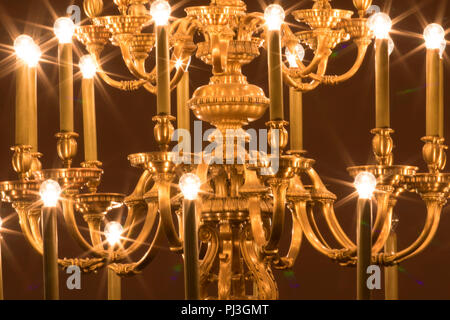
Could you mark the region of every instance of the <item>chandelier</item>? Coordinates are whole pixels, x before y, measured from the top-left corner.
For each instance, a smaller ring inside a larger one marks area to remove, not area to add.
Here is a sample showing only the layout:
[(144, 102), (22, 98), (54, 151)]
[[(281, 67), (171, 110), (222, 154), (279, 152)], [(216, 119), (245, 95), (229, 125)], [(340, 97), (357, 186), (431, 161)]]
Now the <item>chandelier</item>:
[[(443, 106), (442, 56), (446, 43), (442, 26), (430, 24), (424, 33), (427, 50), (427, 112), (423, 156), (429, 170), (424, 174), (414, 166), (394, 164), (389, 99), (389, 56), (393, 46), (389, 34), (393, 22), (386, 13), (369, 14), (372, 0), (352, 0), (357, 12), (332, 8), (329, 0), (315, 0), (312, 8), (291, 12), (299, 26), (285, 24), (285, 13), (281, 5), (269, 5), (264, 12), (247, 12), (246, 2), (239, 0), (211, 0), (210, 5), (185, 8), (186, 15), (181, 18), (171, 17), (171, 6), (164, 0), (114, 0), (118, 15), (104, 16), (102, 0), (84, 0), (84, 9), (89, 22), (76, 26), (70, 18), (58, 18), (53, 29), (59, 42), (58, 58), (60, 109), (60, 132), (56, 134), (56, 149), (62, 165), (58, 168), (42, 168), (37, 140), (36, 68), (41, 57), (40, 49), (28, 35), (19, 36), (14, 43), (17, 58), (15, 138), (11, 163), (18, 180), (0, 182), (0, 200), (12, 204), (19, 218), (22, 233), (33, 248), (44, 257), (44, 298), (59, 299), (58, 269), (76, 267), (88, 274), (107, 267), (109, 299), (121, 299), (121, 278), (140, 274), (154, 260), (162, 239), (167, 239), (171, 251), (184, 257), (186, 299), (218, 299), (222, 300), (277, 299), (279, 295), (273, 271), (291, 269), (298, 258), (303, 236), (319, 252), (343, 266), (357, 268), (357, 299), (370, 299), (367, 268), (374, 265), (386, 267), (387, 298), (398, 299), (396, 265), (417, 255), (429, 245), (435, 234), (450, 191), (450, 174), (443, 173), (446, 163)], [(302, 94), (323, 85), (337, 85), (353, 77), (358, 72), (371, 42), (375, 44), (376, 92), (376, 126), (372, 143), (376, 163), (348, 168), (358, 194), (356, 242), (342, 228), (334, 211), (336, 196), (328, 190), (303, 148)], [(128, 155), (130, 165), (143, 171), (131, 195), (99, 192), (103, 171), (97, 153), (94, 80), (97, 76), (110, 87), (130, 93), (142, 88), (157, 97), (153, 134), (160, 150)], [(419, 194), (425, 204), (428, 219), (419, 237), (408, 248), (397, 250), (393, 213), (400, 195), (407, 192)], [(87, 52), (77, 63), (82, 73), (84, 163), (74, 164), (79, 134), (74, 132), (73, 107), (73, 39), (81, 43)], [(341, 75), (328, 75), (328, 64), (337, 44), (353, 42), (358, 50), (354, 63)], [(259, 87), (248, 82), (241, 68), (259, 57), (262, 50), (267, 51), (269, 96)], [(58, 252), (56, 216), (63, 216), (68, 231), (85, 253), (85, 258), (61, 257)], [(118, 51), (134, 80), (120, 80), (103, 68), (105, 48)], [(189, 65), (194, 57), (213, 68), (209, 83), (189, 93)], [(192, 150), (190, 111), (196, 118), (213, 126), (207, 148)], [(264, 138), (245, 128), (268, 112), (270, 117)], [(320, 213), (339, 247), (332, 247), (324, 239), (315, 218)], [(110, 211), (123, 206), (127, 208), (126, 223), (106, 222)], [(284, 118), (283, 84), (290, 87), (290, 119)], [(280, 242), (285, 233), (291, 233), (288, 254), (281, 253)], [(177, 114), (171, 115), (171, 90), (177, 91)], [(148, 249), (138, 260), (129, 260), (149, 244)], [(258, 140), (268, 143), (270, 150), (258, 147)], [(304, 64), (305, 50), (312, 54), (310, 61)], [(79, 225), (76, 215), (81, 215), (86, 225)], [(88, 225), (88, 239), (80, 230)], [(287, 218), (293, 221), (290, 228), (285, 227)]]

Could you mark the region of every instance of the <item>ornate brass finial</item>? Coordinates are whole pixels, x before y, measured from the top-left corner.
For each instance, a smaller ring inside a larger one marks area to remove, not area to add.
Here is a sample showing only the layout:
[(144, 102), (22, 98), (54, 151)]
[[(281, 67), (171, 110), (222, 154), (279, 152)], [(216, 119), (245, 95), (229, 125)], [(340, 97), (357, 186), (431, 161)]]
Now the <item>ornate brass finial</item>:
[(14, 170), (18, 175), (20, 179), (26, 179), (28, 176), (30, 170), (31, 170), (33, 158), (31, 152), (32, 147), (27, 145), (18, 145), (10, 148), (13, 152), (14, 150), (14, 154), (12, 158), (12, 165)]
[(103, 10), (103, 0), (84, 0), (83, 6), (86, 14), (89, 18), (94, 18), (101, 15), (101, 14)]
[(176, 119), (172, 116), (168, 115), (160, 115), (153, 118), (156, 123), (154, 129), (154, 133), (155, 139), (161, 150), (162, 151), (168, 151), (170, 142), (172, 141), (173, 134), (174, 132), (174, 128), (171, 122)]
[(391, 166), (393, 163), (393, 156), (392, 152), (394, 147), (394, 142), (390, 135), (395, 131), (389, 128), (388, 128), (379, 128), (371, 130), (371, 133), (375, 135), (372, 142), (373, 151), (375, 155), (378, 165)]
[[(287, 129), (286, 131), (286, 127), (289, 123), (286, 121), (270, 121), (265, 124), (269, 127), (268, 137), (269, 143), (272, 148), (277, 147), (281, 150), (282, 150), (287, 146), (288, 142), (288, 137), (289, 135)], [(278, 130), (278, 137), (276, 131), (276, 130)]]
[(444, 143), (445, 139), (437, 136), (428, 136), (421, 139), (425, 144), (423, 148), (423, 156), (424, 160), (427, 164), (430, 173), (434, 174), (438, 173), (444, 169), (446, 165), (447, 158), (446, 151), (448, 148)]
[(372, 4), (372, 0), (353, 0), (353, 3), (355, 7), (358, 11), (358, 13), (361, 18), (364, 17), (367, 11), (371, 5)]
[(77, 143), (76, 139), (79, 135), (73, 132), (62, 132), (55, 135), (57, 139), (57, 152), (59, 157), (62, 161), (65, 168), (70, 168), (73, 160), (77, 153)]

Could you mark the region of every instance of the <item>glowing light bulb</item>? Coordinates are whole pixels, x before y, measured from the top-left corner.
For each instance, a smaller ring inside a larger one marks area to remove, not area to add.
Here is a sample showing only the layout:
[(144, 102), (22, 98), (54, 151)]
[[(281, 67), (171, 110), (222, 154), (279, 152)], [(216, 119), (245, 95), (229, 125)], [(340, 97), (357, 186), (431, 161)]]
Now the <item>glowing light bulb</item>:
[(60, 44), (62, 44), (71, 43), (75, 30), (75, 26), (73, 22), (70, 18), (66, 17), (61, 17), (56, 20), (54, 24), (54, 33), (55, 35), (58, 39)]
[(442, 43), (444, 41), (445, 36), (445, 32), (441, 25), (434, 23), (427, 26), (424, 31), (424, 37), (427, 49), (441, 49)]
[(381, 39), (387, 39), (392, 26), (392, 22), (390, 18), (386, 13), (383, 13), (379, 12), (381, 13), (376, 13), (371, 16), (368, 20), (368, 24), (369, 28), (373, 31), (376, 38)]
[(264, 16), (269, 30), (280, 30), (285, 18), (285, 12), (283, 8), (279, 5), (275, 4), (272, 4), (266, 8)]
[(37, 46), (31, 37), (27, 35), (21, 35), (15, 39), (14, 43), (14, 47), (17, 57), (24, 61), (29, 67), (36, 67), (39, 61), (41, 56), (41, 52), (39, 46)]
[(374, 175), (369, 172), (360, 172), (356, 177), (354, 182), (355, 188), (356, 188), (360, 198), (363, 199), (370, 199), (376, 189), (377, 181)]
[(24, 59), (25, 56), (30, 47), (34, 42), (32, 38), (30, 36), (26, 35), (20, 35), (15, 39), (14, 43), (14, 47), (16, 54), (19, 58)]
[(288, 47), (286, 47), (285, 52), (287, 61), (288, 61), (290, 68), (298, 68), (298, 65), (296, 59), (295, 54), (291, 53)]
[(108, 242), (111, 246), (113, 246), (119, 243), (124, 230), (122, 225), (120, 223), (116, 222), (110, 222), (105, 226), (104, 233), (106, 238)]
[(46, 180), (41, 184), (40, 189), (40, 195), (45, 207), (56, 207), (57, 204), (61, 193), (62, 191), (60, 186), (57, 181), (51, 180)]
[(190, 200), (195, 200), (197, 197), (200, 190), (202, 184), (200, 179), (197, 175), (190, 173), (186, 174), (185, 174), (180, 178), (179, 185), (180, 189), (183, 194), (184, 198)]
[(2, 228), (2, 224), (3, 222), (1, 218), (0, 219), (0, 230)]
[(167, 24), (169, 20), (171, 12), (171, 8), (168, 2), (164, 0), (159, 0), (155, 1), (151, 4), (150, 13), (154, 20), (156, 25), (159, 26), (163, 26)]
[(95, 75), (97, 71), (97, 66), (94, 60), (91, 55), (85, 55), (80, 58), (79, 65), (79, 67), (82, 73), (84, 79), (92, 79)]
[[(395, 47), (394, 41), (389, 36), (388, 41), (388, 51), (389, 55), (391, 55)], [(375, 41), (374, 47), (376, 50), (376, 43)]]
[(297, 59), (301, 61), (303, 61), (305, 55), (305, 51), (302, 45), (301, 44), (297, 44), (295, 47), (295, 49), (294, 53), (291, 53), (289, 49), (290, 48), (286, 48), (285, 55), (286, 53), (286, 57), (291, 68), (297, 68), (299, 67), (297, 61)]

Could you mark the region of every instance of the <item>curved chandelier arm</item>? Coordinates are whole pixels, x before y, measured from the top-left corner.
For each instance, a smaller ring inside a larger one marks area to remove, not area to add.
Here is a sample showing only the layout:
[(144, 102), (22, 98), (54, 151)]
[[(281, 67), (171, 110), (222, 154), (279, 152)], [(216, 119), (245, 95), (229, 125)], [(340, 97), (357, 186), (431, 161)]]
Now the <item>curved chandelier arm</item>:
[(43, 243), (41, 233), (41, 229), (39, 223), (40, 218), (40, 214), (32, 214), (28, 213), (28, 219), (31, 232), (35, 241), (41, 244)]
[(203, 243), (207, 243), (206, 253), (204, 257), (200, 262), (199, 267), (200, 276), (199, 277), (201, 292), (200, 294), (202, 299), (207, 299), (207, 285), (211, 282), (212, 275), (210, 272), (213, 266), (218, 253), (219, 247), (219, 238), (217, 233), (214, 228), (207, 225), (201, 225), (199, 229), (199, 240)]
[(119, 41), (119, 45), (121, 52), (122, 57), (128, 70), (130, 71), (132, 75), (138, 79), (149, 81), (155, 80), (155, 73), (149, 74), (145, 72), (145, 58), (133, 59), (133, 58), (130, 52), (129, 45), (129, 40), (127, 41)]
[[(120, 46), (123, 58), (128, 69), (136, 78), (147, 81), (144, 87), (151, 93), (156, 93), (156, 67), (150, 73), (146, 73), (145, 64), (146, 59), (142, 57), (134, 58), (131, 54), (127, 43), (121, 43)], [(175, 73), (171, 81), (171, 91), (176, 87), (183, 76), (187, 65), (188, 65), (195, 47), (194, 45), (188, 46), (181, 42), (174, 47), (174, 51), (171, 58), (169, 73), (176, 69)]]
[(328, 226), (331, 232), (338, 243), (345, 248), (349, 250), (356, 250), (356, 246), (352, 240), (350, 239), (342, 228), (336, 216), (333, 205), (333, 201), (322, 201), (321, 204), (322, 211)]
[(120, 256), (129, 256), (142, 246), (142, 242), (143, 244), (149, 236), (157, 220), (158, 212), (158, 207), (156, 203), (148, 203), (148, 210), (146, 215), (144, 224), (141, 231), (135, 240), (125, 239), (132, 242), (132, 244), (122, 252), (120, 252)]
[(258, 246), (262, 248), (267, 245), (266, 231), (263, 224), (261, 217), (261, 212), (260, 201), (258, 196), (251, 196), (248, 201), (248, 207), (251, 226), (252, 234), (255, 241)]
[(415, 256), (424, 250), (430, 243), (434, 237), (436, 233), (437, 229), (439, 225), (440, 217), (443, 207), (446, 202), (441, 199), (430, 200), (432, 199), (425, 199), (427, 207), (427, 217), (426, 222), (424, 228), (422, 232), (415, 242), (405, 249), (395, 254), (391, 255), (382, 255), (379, 257), (383, 260), (381, 262), (388, 265), (401, 263), (401, 262), (406, 260)]
[(368, 46), (372, 41), (367, 39), (363, 38), (361, 39), (356, 39), (354, 40), (357, 46), (358, 50), (357, 57), (352, 67), (345, 73), (339, 76), (335, 75), (320, 75), (320, 73), (316, 74), (310, 74), (309, 77), (313, 79), (321, 82), (328, 85), (336, 85), (340, 83), (348, 80), (354, 76), (359, 70), (366, 55), (367, 50)]
[[(171, 90), (175, 89), (178, 84), (181, 80), (190, 62), (190, 60), (197, 47), (193, 41), (194, 34), (200, 29), (199, 22), (190, 17), (176, 20), (175, 22), (171, 24), (169, 33), (174, 43), (173, 50), (170, 61), (170, 67), (169, 71), (171, 74), (173, 70), (176, 69), (175, 73), (170, 83)], [(144, 86), (145, 89), (151, 93), (156, 93), (156, 66), (151, 72), (147, 73), (145, 69), (145, 58), (141, 57), (137, 59), (133, 59), (133, 57), (129, 52), (129, 50), (125, 43), (125, 52), (131, 61), (128, 68), (136, 74), (138, 78), (144, 79), (148, 81)]]
[[(318, 87), (321, 83), (321, 81), (317, 79), (313, 79), (310, 83), (302, 83), (302, 77), (298, 76), (298, 72), (290, 69), (283, 63), (282, 68), (283, 66), (283, 75), (285, 83), (289, 86), (294, 88), (299, 91), (306, 92), (311, 91)], [(319, 65), (317, 71), (317, 75), (324, 75), (326, 71), (328, 63), (328, 57), (327, 59), (322, 60)]]
[(293, 267), (297, 259), (300, 249), (302, 243), (303, 235), (303, 231), (301, 226), (300, 217), (302, 211), (303, 213), (306, 209), (306, 201), (295, 201), (293, 208), (289, 208), (292, 215), (292, 230), (291, 241), (288, 252), (286, 256), (281, 258), (273, 263), (275, 269), (281, 269), (279, 270), (289, 269)]
[(132, 80), (128, 81), (120, 80), (115, 80), (112, 78), (104, 71), (100, 62), (100, 54), (97, 50), (96, 52), (90, 52), (91, 56), (93, 57), (98, 68), (98, 73), (101, 79), (110, 86), (120, 90), (127, 91), (134, 91), (138, 89), (148, 82), (145, 80)]
[(239, 25), (239, 31), (238, 29), (237, 39), (241, 41), (251, 41), (253, 34), (264, 26), (265, 22), (264, 14), (260, 12), (251, 12), (246, 15), (242, 20), (242, 21)]
[[(315, 233), (313, 228), (310, 223), (308, 216), (307, 210), (307, 205), (299, 205), (297, 202), (296, 209), (299, 214), (299, 222), (305, 236), (309, 242), (317, 251), (330, 258), (335, 258), (339, 252), (344, 250), (338, 250), (329, 248), (329, 247), (322, 243), (318, 236)], [(312, 211), (312, 208), (308, 209)]]
[(102, 239), (101, 224), (101, 220), (99, 219), (86, 219), (88, 225), (90, 236), (91, 242), (96, 251), (103, 251), (104, 247)]
[[(306, 77), (314, 73), (323, 62), (323, 61), (327, 61), (332, 52), (329, 47), (327, 43), (326, 37), (322, 35), (318, 35), (317, 40), (318, 46), (316, 50), (315, 55), (312, 61), (306, 66), (301, 64), (295, 74), (299, 77)], [(321, 73), (318, 69), (317, 74)], [(325, 68), (326, 70), (326, 63)]]
[(388, 239), (391, 232), (392, 220), (393, 212), (396, 202), (397, 201), (392, 199), (392, 195), (386, 192), (377, 192), (375, 196), (377, 200), (377, 215), (373, 226), (372, 233), (375, 237), (374, 241), (375, 241), (372, 247), (372, 254), (377, 254), (384, 248), (385, 244)]
[[(27, 206), (23, 204), (14, 204), (14, 207), (18, 215), (21, 229), (25, 237), (35, 250), (41, 255), (43, 254), (43, 243), (39, 224), (40, 214), (29, 214), (35, 209), (31, 206)], [(66, 258), (62, 259), (58, 259), (58, 264), (64, 268), (75, 265), (81, 268), (82, 272), (87, 273), (94, 272), (105, 265), (105, 258), (69, 259)]]
[(278, 245), (280, 241), (283, 232), (285, 217), (286, 195), (288, 186), (288, 182), (283, 179), (272, 179), (268, 181), (271, 187), (273, 195), (273, 207), (272, 224), (269, 238), (264, 248), (264, 252), (270, 255), (277, 253), (278, 249)]
[(135, 275), (141, 273), (143, 269), (147, 266), (153, 261), (157, 254), (164, 235), (161, 218), (159, 217), (158, 221), (158, 225), (155, 236), (147, 251), (143, 257), (137, 262), (128, 264), (121, 264), (115, 263), (107, 266), (120, 276), (130, 276)]
[(108, 255), (104, 250), (99, 250), (90, 245), (82, 235), (80, 232), (75, 218), (73, 201), (69, 199), (61, 199), (63, 216), (68, 230), (72, 237), (78, 244), (82, 249), (86, 251), (91, 252), (95, 255), (100, 257), (104, 257)]
[[(133, 192), (125, 199), (125, 203), (129, 209), (126, 220), (124, 224), (124, 229), (127, 233), (126, 235), (126, 239), (130, 238), (134, 232), (136, 225), (140, 218), (146, 214), (148, 208), (146, 203), (143, 198), (144, 194), (148, 191), (149, 186), (152, 181), (152, 175), (149, 170), (145, 170), (141, 176)], [(126, 240), (123, 245), (126, 246)]]
[(40, 242), (35, 239), (31, 231), (31, 230), (28, 217), (28, 213), (29, 207), (23, 204), (14, 204), (14, 208), (17, 213), (19, 218), (19, 222), (22, 232), (27, 240), (34, 249), (40, 254), (43, 252), (42, 241)]
[(210, 35), (211, 39), (211, 55), (213, 70), (213, 74), (220, 74), (224, 73), (227, 67), (228, 55), (229, 45), (230, 39), (227, 38), (218, 33), (213, 33)]
[(253, 280), (257, 288), (257, 299), (264, 300), (274, 300), (278, 299), (278, 292), (275, 280), (271, 271), (260, 257), (257, 251), (257, 248), (252, 240), (252, 236), (250, 231), (248, 228), (243, 231), (240, 237), (240, 244), (242, 255), (246, 264), (253, 276)]
[(171, 200), (170, 196), (171, 186), (171, 180), (166, 177), (157, 180), (158, 186), (158, 193), (159, 209), (164, 230), (165, 233), (170, 245), (171, 250), (175, 252), (182, 252), (182, 248), (183, 246), (179, 236), (176, 231), (174, 225), (171, 207)]
[[(285, 47), (288, 48), (291, 53), (297, 52), (296, 51), (296, 45), (300, 43), (299, 42), (296, 36), (289, 26), (285, 23), (284, 23), (281, 28), (282, 28), (283, 36), (283, 42), (285, 43)], [(298, 55), (295, 55), (295, 59), (297, 64), (301, 70), (303, 70), (307, 67), (303, 64), (303, 62), (299, 57)]]

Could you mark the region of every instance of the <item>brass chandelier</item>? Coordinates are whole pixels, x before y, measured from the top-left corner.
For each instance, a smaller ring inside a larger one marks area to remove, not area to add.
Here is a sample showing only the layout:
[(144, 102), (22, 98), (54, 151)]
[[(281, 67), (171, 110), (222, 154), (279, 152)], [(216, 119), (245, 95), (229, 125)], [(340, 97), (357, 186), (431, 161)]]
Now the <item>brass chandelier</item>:
[[(139, 274), (152, 262), (164, 237), (168, 240), (172, 252), (184, 256), (186, 299), (278, 299), (278, 289), (272, 271), (292, 268), (299, 254), (303, 236), (321, 253), (343, 266), (357, 266), (357, 299), (370, 299), (370, 291), (366, 284), (368, 267), (372, 265), (386, 266), (386, 297), (398, 299), (395, 265), (417, 255), (427, 247), (436, 233), (440, 215), (450, 193), (450, 175), (443, 172), (446, 164), (443, 113), (442, 53), (445, 48), (444, 31), (438, 24), (429, 25), (424, 33), (427, 49), (427, 130), (422, 154), (430, 172), (420, 173), (417, 167), (394, 164), (390, 123), (389, 90), (390, 19), (385, 13), (367, 14), (372, 0), (352, 0), (357, 12), (332, 8), (329, 0), (314, 0), (313, 8), (294, 11), (291, 15), (307, 30), (296, 32), (284, 22), (285, 14), (281, 6), (272, 4), (262, 13), (249, 13), (242, 0), (212, 0), (207, 6), (187, 7), (183, 18), (170, 18), (171, 6), (163, 0), (113, 0), (120, 13), (103, 17), (103, 0), (84, 0), (84, 10), (89, 19), (87, 24), (75, 26), (69, 18), (59, 18), (55, 24), (55, 34), (59, 41), (60, 132), (56, 135), (61, 168), (42, 168), (37, 141), (36, 69), (40, 56), (39, 49), (30, 37), (23, 35), (16, 39), (17, 71), (15, 142), (12, 164), (19, 180), (0, 182), (1, 201), (11, 203), (18, 215), (23, 235), (36, 251), (43, 255), (45, 299), (59, 299), (58, 267), (78, 266), (86, 274), (107, 267), (109, 299), (120, 299), (120, 278)], [(306, 158), (302, 138), (302, 94), (323, 85), (336, 85), (353, 77), (360, 68), (369, 46), (374, 40), (376, 55), (376, 126), (372, 143), (376, 164), (348, 168), (359, 194), (357, 241), (351, 240), (340, 225), (334, 211), (335, 195), (328, 190), (314, 167), (315, 160)], [(96, 75), (113, 88), (130, 92), (143, 88), (157, 97), (154, 136), (160, 151), (128, 155), (130, 165), (143, 171), (131, 195), (98, 192), (103, 172), (97, 153), (94, 84)], [(426, 204), (427, 218), (423, 231), (409, 247), (398, 251), (392, 226), (393, 214), (399, 196), (406, 192), (418, 193)], [(81, 58), (85, 161), (78, 166), (72, 162), (77, 153), (77, 137), (73, 122), (73, 38), (77, 39), (89, 53)], [(358, 53), (353, 65), (342, 75), (327, 75), (328, 61), (337, 45), (348, 40), (356, 45)], [(56, 214), (61, 214), (71, 235), (86, 253), (87, 258), (59, 258), (57, 246)], [(268, 52), (269, 99), (261, 88), (249, 83), (241, 69), (258, 57), (262, 49)], [(191, 150), (190, 110), (200, 120), (216, 128), (210, 138), (212, 152)], [(134, 80), (117, 80), (104, 69), (102, 55), (108, 45), (119, 51)], [(190, 95), (188, 68), (193, 55), (213, 68), (210, 82)], [(242, 129), (264, 116), (268, 108), (270, 112), (266, 138), (272, 150), (268, 153), (252, 149), (253, 137)], [(332, 248), (324, 239), (314, 217), (322, 214), (331, 233), (340, 247)], [(127, 217), (123, 226), (117, 222), (105, 223), (108, 212), (121, 206), (127, 206)], [(290, 120), (284, 118), (283, 84), (290, 86)], [(285, 256), (280, 251), (280, 240), (286, 232), (291, 233), (289, 250)], [(89, 228), (89, 240), (83, 236), (76, 218), (80, 213)], [(177, 115), (171, 115), (171, 91), (177, 89)], [(134, 262), (128, 260), (146, 244), (151, 243), (144, 255)], [(308, 64), (302, 63), (306, 46), (314, 55)], [(293, 221), (290, 231), (285, 228), (286, 214)], [(154, 68), (149, 71), (148, 66), (155, 48)], [(372, 198), (377, 206), (372, 220)]]

